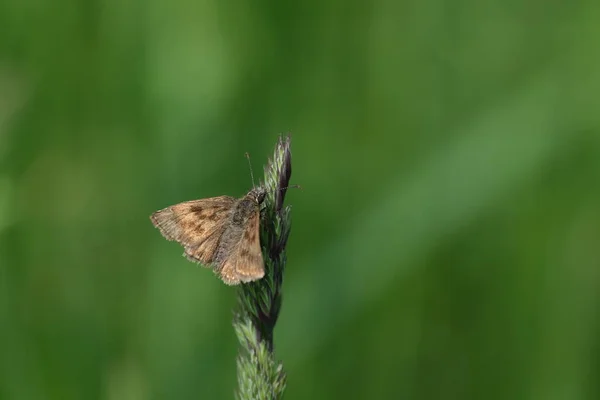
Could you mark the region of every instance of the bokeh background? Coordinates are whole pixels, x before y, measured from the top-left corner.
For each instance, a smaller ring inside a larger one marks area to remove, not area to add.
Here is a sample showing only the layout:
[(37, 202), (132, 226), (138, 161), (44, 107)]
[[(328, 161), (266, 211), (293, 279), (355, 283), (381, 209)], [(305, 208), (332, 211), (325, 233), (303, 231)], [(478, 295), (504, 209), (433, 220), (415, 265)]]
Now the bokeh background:
[(180, 201), (224, 194), (241, 196), (252, 186), (244, 152), (249, 151), (258, 176), (280, 133), (292, 131), (293, 181), (304, 187), (287, 193), (294, 212), (282, 311), (276, 330), (276, 353), (288, 372), (287, 399), (600, 399), (600, 3), (596, 1), (370, 1), (239, 2), (98, 0), (3, 0), (0, 4), (0, 399), (225, 399), (234, 397), (237, 342), (230, 323), (236, 294), (209, 272), (186, 261), (179, 246), (164, 240), (147, 219), (151, 212)]

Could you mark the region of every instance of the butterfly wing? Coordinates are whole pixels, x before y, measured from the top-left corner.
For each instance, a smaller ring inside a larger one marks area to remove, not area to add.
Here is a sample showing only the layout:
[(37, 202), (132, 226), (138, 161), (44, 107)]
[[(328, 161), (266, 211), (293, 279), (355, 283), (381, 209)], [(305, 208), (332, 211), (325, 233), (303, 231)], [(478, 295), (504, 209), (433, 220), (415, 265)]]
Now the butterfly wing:
[(153, 223), (167, 240), (176, 241), (183, 245), (185, 250), (184, 254), (189, 260), (207, 265), (212, 264), (222, 236), (225, 230), (237, 199), (229, 196), (221, 196), (211, 198), (184, 202), (166, 208), (153, 213), (150, 218)]
[(217, 271), (223, 281), (228, 285), (232, 285), (254, 281), (260, 279), (264, 276), (264, 265), (260, 241), (260, 233), (259, 228), (260, 212), (257, 208), (257, 211), (251, 215), (246, 224), (243, 232), (237, 242), (233, 244), (233, 248), (228, 253), (226, 258), (221, 262), (221, 266)]

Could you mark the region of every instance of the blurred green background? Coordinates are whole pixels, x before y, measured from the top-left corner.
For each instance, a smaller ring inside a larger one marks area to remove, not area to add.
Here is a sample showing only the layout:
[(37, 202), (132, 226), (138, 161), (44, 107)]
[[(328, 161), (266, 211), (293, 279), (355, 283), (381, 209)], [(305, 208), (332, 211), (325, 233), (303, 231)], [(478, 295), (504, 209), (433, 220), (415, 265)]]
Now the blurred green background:
[(180, 246), (163, 239), (147, 218), (151, 212), (180, 201), (225, 194), (241, 196), (252, 186), (244, 152), (249, 151), (258, 176), (280, 132), (292, 131), (293, 181), (305, 188), (287, 193), (294, 210), (282, 311), (275, 333), (276, 353), (288, 372), (287, 399), (600, 399), (600, 3), (596, 1), (423, 1), (237, 2), (97, 0), (3, 0), (0, 4), (0, 399), (225, 399), (234, 397), (237, 342), (230, 323), (236, 294), (206, 270), (184, 260)]

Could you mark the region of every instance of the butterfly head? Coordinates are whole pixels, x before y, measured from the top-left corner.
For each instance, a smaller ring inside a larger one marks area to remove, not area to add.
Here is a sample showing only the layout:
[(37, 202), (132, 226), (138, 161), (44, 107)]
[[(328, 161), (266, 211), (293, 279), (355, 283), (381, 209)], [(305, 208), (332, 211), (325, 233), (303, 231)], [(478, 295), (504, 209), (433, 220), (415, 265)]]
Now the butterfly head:
[(258, 204), (260, 205), (264, 201), (266, 194), (266, 189), (263, 187), (259, 186), (254, 188), (248, 193), (248, 197), (249, 197)]

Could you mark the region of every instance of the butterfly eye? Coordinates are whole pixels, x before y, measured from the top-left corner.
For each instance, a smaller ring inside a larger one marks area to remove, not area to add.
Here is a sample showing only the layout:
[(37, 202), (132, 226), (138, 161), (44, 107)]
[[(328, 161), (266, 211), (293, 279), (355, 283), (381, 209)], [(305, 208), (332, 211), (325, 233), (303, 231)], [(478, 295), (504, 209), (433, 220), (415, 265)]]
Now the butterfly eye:
[(256, 199), (259, 204), (261, 204), (263, 202), (266, 195), (266, 192), (264, 191), (260, 191), (257, 195)]

